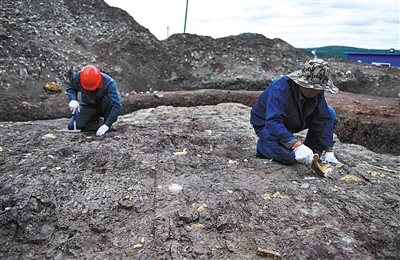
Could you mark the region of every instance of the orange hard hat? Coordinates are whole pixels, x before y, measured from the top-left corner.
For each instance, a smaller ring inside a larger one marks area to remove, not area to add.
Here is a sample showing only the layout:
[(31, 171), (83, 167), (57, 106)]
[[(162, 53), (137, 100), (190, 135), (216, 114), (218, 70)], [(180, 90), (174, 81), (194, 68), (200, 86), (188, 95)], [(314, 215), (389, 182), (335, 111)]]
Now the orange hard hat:
[(100, 72), (99, 68), (93, 65), (88, 65), (84, 67), (83, 67), (80, 73), (80, 82), (84, 90), (92, 91), (96, 90), (99, 86), (102, 80), (102, 76)]

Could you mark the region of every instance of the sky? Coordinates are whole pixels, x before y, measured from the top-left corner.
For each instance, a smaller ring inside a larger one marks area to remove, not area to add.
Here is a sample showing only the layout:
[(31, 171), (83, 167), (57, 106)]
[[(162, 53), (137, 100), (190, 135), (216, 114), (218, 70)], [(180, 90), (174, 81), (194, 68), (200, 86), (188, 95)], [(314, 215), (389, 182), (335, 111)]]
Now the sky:
[(373, 1), (349, 0), (345, 1), (335, 0), (326, 1), (316, 0), (291, 1), (287, 0), (148, 0), (104, 0), (108, 5), (121, 8), (129, 13), (137, 23), (146, 28), (159, 40), (163, 40), (175, 33), (187, 33), (218, 38), (245, 33), (256, 33), (261, 34), (270, 39), (279, 38), (297, 48), (309, 48), (329, 46), (344, 46), (371, 49), (388, 49), (393, 48), (400, 51), (400, 0)]

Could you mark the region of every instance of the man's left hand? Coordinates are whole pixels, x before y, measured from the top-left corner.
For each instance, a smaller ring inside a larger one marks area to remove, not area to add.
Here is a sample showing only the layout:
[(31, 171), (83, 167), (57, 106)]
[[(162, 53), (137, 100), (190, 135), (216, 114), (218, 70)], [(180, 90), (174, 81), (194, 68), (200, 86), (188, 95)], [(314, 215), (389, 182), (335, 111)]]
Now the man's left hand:
[(96, 136), (101, 136), (105, 134), (109, 129), (109, 127), (107, 125), (103, 124), (97, 131)]

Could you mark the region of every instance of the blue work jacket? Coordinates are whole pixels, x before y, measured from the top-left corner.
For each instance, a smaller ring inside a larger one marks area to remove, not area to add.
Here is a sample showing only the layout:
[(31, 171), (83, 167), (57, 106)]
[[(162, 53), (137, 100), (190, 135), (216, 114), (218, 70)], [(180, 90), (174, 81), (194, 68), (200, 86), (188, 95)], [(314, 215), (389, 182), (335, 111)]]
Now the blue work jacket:
[(81, 100), (80, 104), (83, 106), (97, 106), (101, 101), (104, 96), (108, 96), (110, 100), (111, 109), (108, 118), (105, 118), (104, 124), (110, 127), (117, 119), (120, 112), (122, 108), (122, 104), (119, 90), (115, 81), (109, 76), (107, 74), (101, 73), (103, 77), (103, 85), (93, 91), (90, 91), (83, 89), (80, 83), (80, 72), (76, 72), (72, 77), (67, 87), (67, 94), (69, 100), (78, 100), (77, 98), (78, 92), (81, 92)]
[(282, 76), (271, 83), (262, 93), (259, 98), (257, 103), (252, 107), (250, 121), (259, 137), (264, 141), (269, 140), (273, 140), (289, 149), (298, 141), (293, 134), (309, 128), (314, 130), (315, 136), (326, 149), (332, 149), (334, 143), (333, 138), (333, 119), (329, 111), (327, 103), (323, 91), (313, 98), (305, 98), (301, 93), (298, 85), (287, 76)]

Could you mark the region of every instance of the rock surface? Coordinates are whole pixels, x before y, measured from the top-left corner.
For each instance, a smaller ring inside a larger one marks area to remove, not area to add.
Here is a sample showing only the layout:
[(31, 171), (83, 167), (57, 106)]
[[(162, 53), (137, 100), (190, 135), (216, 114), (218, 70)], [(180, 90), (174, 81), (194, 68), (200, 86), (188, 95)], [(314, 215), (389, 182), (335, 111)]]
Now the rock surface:
[[(215, 39), (210, 37), (187, 34), (176, 34), (163, 41), (159, 41), (145, 28), (140, 25), (123, 10), (108, 6), (103, 0), (89, 1), (76, 0), (66, 1), (21, 1), (1, 0), (0, 9), (2, 26), (0, 30), (0, 85), (2, 92), (0, 99), (0, 121), (30, 121), (66, 117), (68, 100), (64, 94), (55, 95), (43, 92), (43, 86), (49, 82), (56, 82), (64, 91), (71, 75), (89, 62), (98, 65), (103, 71), (116, 79), (124, 100), (124, 113), (159, 104), (163, 105), (165, 100), (149, 100), (147, 96), (134, 94), (180, 91), (189, 91), (186, 95), (174, 94), (174, 106), (191, 104), (186, 98), (194, 91), (202, 89), (235, 90), (240, 91), (230, 96), (240, 95), (243, 90), (252, 91), (261, 91), (275, 78), (301, 68), (303, 62), (311, 58), (281, 39), (269, 39), (262, 35), (254, 34), (246, 34)], [(336, 133), (344, 141), (363, 145), (375, 151), (399, 155), (399, 141), (397, 137), (400, 130), (399, 106), (395, 100), (400, 90), (400, 68), (381, 68), (365, 64), (338, 59), (329, 60), (332, 67), (332, 76), (335, 83), (344, 94), (341, 98), (342, 103), (335, 103), (338, 114), (346, 123), (344, 127), (338, 126)], [(210, 95), (198, 95), (198, 104), (209, 105), (218, 100), (225, 102), (241, 102), (239, 96), (231, 100), (218, 92), (212, 91), (223, 97), (210, 98)], [(371, 100), (381, 102), (381, 107), (370, 106)], [(364, 98), (346, 93), (372, 95)], [(253, 106), (246, 99), (244, 105)]]
[[(186, 107), (160, 106), (156, 108), (139, 110), (123, 116), (104, 137), (96, 137), (91, 133), (65, 133), (64, 129), (68, 118), (30, 122), (1, 123), (0, 128), (0, 142), (2, 146), (0, 172), (0, 259), (264, 259), (256, 251), (268, 250), (277, 259), (396, 259), (400, 254), (399, 173), (400, 157), (377, 154), (360, 146), (342, 143), (337, 138), (336, 157), (346, 165), (341, 168), (329, 167), (326, 178), (319, 177), (307, 166), (300, 164), (285, 166), (276, 162), (255, 157), (256, 136), (248, 122), (250, 107), (235, 102), (208, 106)], [(306, 136), (303, 131), (297, 135), (301, 140)]]

